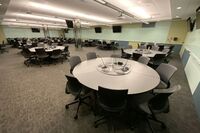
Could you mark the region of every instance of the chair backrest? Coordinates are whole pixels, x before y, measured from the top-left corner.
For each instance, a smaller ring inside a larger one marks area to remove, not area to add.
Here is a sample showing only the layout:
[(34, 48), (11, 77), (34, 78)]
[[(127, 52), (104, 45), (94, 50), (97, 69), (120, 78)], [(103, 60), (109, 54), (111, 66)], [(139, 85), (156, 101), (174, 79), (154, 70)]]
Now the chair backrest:
[(153, 58), (153, 60), (157, 61), (155, 60), (161, 60), (165, 58), (166, 56), (166, 54), (156, 54)]
[(141, 45), (140, 44), (139, 49), (146, 49), (146, 45)]
[(142, 54), (138, 53), (133, 53), (132, 55), (134, 60), (138, 61), (137, 60), (142, 56)]
[(55, 56), (61, 55), (61, 51), (62, 52), (60, 49), (56, 49), (52, 51), (52, 55)]
[[(82, 87), (82, 85), (75, 77), (67, 75), (65, 75), (68, 81), (67, 82), (67, 86), (69, 91), (73, 94), (81, 91)], [(66, 91), (67, 93), (67, 90)]]
[(161, 80), (165, 82), (167, 84), (169, 84), (169, 82), (174, 73), (178, 70), (177, 69), (176, 67), (169, 64), (161, 63), (157, 68), (156, 70), (160, 76)]
[(149, 57), (141, 56), (140, 56), (138, 60), (138, 62), (142, 63), (146, 65), (149, 63), (150, 59)]
[(167, 54), (170, 50), (169, 48), (165, 48), (167, 49), (163, 49), (162, 52)]
[(160, 110), (164, 112), (167, 111), (169, 111), (169, 102), (168, 97), (174, 93), (180, 90), (181, 88), (181, 86), (180, 85), (176, 85), (168, 89), (158, 89), (161, 91), (155, 95), (154, 96), (154, 97), (150, 99), (148, 103), (150, 110), (155, 111), (153, 110), (158, 110), (156, 111)]
[(43, 48), (39, 48), (35, 49), (37, 55), (46, 55), (45, 49)]
[(159, 49), (159, 47), (154, 45), (153, 45), (151, 49), (152, 50), (158, 51)]
[(98, 96), (99, 102), (106, 106), (111, 107), (120, 107), (124, 104), (127, 99), (127, 96), (128, 90), (113, 90), (105, 88), (99, 86), (98, 89)]
[(80, 63), (81, 63), (81, 60), (79, 56), (72, 56), (71, 58), (70, 56), (69, 63), (71, 67), (70, 70), (71, 75), (73, 70), (74, 68), (74, 67)]
[(68, 52), (69, 50), (68, 51), (69, 46), (65, 46), (64, 51), (64, 52)]
[(87, 60), (98, 58), (97, 57), (97, 56), (95, 52), (89, 52), (86, 54)]

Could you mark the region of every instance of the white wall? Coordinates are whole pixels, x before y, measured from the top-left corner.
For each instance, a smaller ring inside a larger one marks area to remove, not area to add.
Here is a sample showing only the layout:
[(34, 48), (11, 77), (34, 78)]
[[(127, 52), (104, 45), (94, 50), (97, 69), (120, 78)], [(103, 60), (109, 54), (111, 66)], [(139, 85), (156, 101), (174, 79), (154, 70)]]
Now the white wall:
[[(33, 38), (44, 37), (44, 35), (43, 28), (42, 30), (41, 28), (39, 33), (36, 33), (32, 32), (31, 28), (13, 27), (3, 27), (3, 30), (6, 38), (18, 38), (16, 37), (23, 38), (21, 37), (29, 38)], [(59, 37), (59, 30), (57, 29), (49, 29), (49, 33), (50, 37)]]
[(59, 30), (55, 30), (57, 29), (53, 30), (55, 29), (49, 29), (49, 33), (50, 37), (59, 37)]
[(24, 28), (10, 27), (3, 27), (4, 33), (7, 39), (8, 38), (14, 38), (21, 37), (32, 38), (37, 37), (35, 38), (40, 37), (44, 37), (44, 33), (42, 29), (41, 28), (39, 33), (33, 33), (31, 30), (31, 28)]
[[(82, 29), (82, 32), (81, 37), (84, 39), (99, 39), (110, 40), (114, 40), (133, 41), (139, 41), (156, 42), (160, 42), (165, 43), (167, 40), (168, 35), (171, 24), (171, 22), (169, 21), (164, 21), (162, 22), (157, 22), (155, 27), (153, 28), (143, 28), (142, 29), (141, 24), (131, 24), (123, 25), (122, 28), (122, 32), (120, 33), (113, 33), (112, 31), (112, 27), (102, 27), (102, 33), (95, 33), (95, 32), (94, 28)], [(73, 37), (74, 37), (73, 32), (71, 29), (65, 36), (70, 38)]]

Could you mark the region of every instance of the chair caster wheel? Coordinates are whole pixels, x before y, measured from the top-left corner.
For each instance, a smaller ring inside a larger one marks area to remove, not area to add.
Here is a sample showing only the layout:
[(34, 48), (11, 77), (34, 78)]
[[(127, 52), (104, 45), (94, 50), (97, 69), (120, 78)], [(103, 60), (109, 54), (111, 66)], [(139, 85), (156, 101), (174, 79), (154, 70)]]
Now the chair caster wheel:
[(161, 128), (164, 129), (166, 129), (166, 125), (165, 124), (161, 124)]
[(65, 108), (68, 109), (70, 107), (67, 105), (65, 105)]
[(77, 120), (78, 119), (78, 115), (74, 116), (74, 119)]

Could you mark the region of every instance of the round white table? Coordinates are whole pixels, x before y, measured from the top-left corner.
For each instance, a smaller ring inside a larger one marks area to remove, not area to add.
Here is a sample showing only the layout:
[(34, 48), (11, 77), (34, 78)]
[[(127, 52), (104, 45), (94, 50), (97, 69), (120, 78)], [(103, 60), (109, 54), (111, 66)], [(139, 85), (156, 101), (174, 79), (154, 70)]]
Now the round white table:
[[(54, 50), (59, 49), (63, 51), (65, 47), (63, 46), (57, 46), (54, 48), (50, 48), (52, 47), (45, 48), (45, 51), (48, 52), (52, 52)], [(35, 49), (42, 48), (44, 47), (34, 47), (29, 49), (30, 51), (31, 52), (35, 52)]]
[(145, 49), (140, 49), (142, 50), (138, 49), (125, 49), (124, 52), (128, 54), (132, 54), (131, 55), (134, 53), (138, 53), (143, 55), (141, 56), (144, 56), (152, 58), (153, 57), (157, 54), (166, 54), (160, 51), (151, 50)]
[[(141, 93), (146, 92), (153, 89), (159, 84), (160, 80), (160, 78), (157, 72), (148, 66), (135, 61), (129, 60), (128, 59), (128, 64), (130, 64), (132, 70), (127, 74), (123, 75), (111, 76), (113, 75), (108, 75), (97, 70), (98, 65), (103, 64), (100, 57), (96, 59), (88, 60), (84, 61), (76, 66), (73, 71), (73, 75), (79, 80), (79, 82), (88, 87), (95, 90), (98, 90), (98, 86), (99, 86), (111, 89), (120, 90), (124, 89), (128, 89), (128, 94), (137, 94)], [(106, 58), (102, 58), (105, 64), (109, 62), (113, 62), (113, 58), (108, 57)], [(117, 61), (125, 63), (127, 60), (125, 59), (117, 58)]]

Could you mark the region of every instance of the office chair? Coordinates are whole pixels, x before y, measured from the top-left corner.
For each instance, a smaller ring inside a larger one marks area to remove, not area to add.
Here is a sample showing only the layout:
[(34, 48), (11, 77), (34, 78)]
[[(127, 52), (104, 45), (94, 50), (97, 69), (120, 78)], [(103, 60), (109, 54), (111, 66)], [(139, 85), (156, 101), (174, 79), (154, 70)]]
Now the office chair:
[(65, 46), (64, 50), (63, 50), (62, 54), (64, 58), (64, 59), (68, 59), (69, 56), (70, 58), (69, 46)]
[(62, 64), (63, 62), (63, 58), (61, 57), (64, 57), (60, 54), (63, 52), (59, 49), (56, 49), (52, 51), (52, 55), (50, 57), (51, 59), (56, 60), (61, 59)]
[[(120, 113), (126, 109), (127, 101), (127, 96), (128, 90), (113, 90), (105, 88), (99, 86), (97, 94), (97, 99), (98, 105), (102, 108), (104, 112), (103, 117), (95, 121), (95, 128), (96, 128), (100, 125), (109, 121), (101, 121), (104, 120), (110, 120), (113, 125), (113, 122), (113, 118), (116, 118)], [(113, 126), (113, 127), (115, 131), (115, 127)]]
[(163, 48), (162, 52), (168, 54), (168, 52), (171, 50), (168, 48), (164, 49)]
[(97, 57), (96, 53), (94, 52), (88, 52), (86, 55), (87, 60), (96, 59)]
[(139, 49), (146, 49), (146, 45), (144, 44), (140, 44)]
[(43, 48), (38, 48), (36, 49), (35, 49), (37, 57), (40, 67), (43, 66), (41, 64), (43, 60), (49, 56), (45, 51), (45, 49)]
[(72, 73), (73, 75), (73, 70), (77, 64), (78, 65), (80, 62), (81, 64), (81, 60), (79, 56), (72, 56), (71, 58), (70, 56), (69, 63), (71, 67), (70, 70), (71, 75)]
[(132, 59), (136, 61), (143, 55), (139, 53), (133, 53), (132, 55)]
[[(69, 88), (65, 91), (68, 91), (69, 90), (71, 94), (75, 96), (75, 100), (72, 102), (65, 105), (65, 108), (68, 109), (70, 105), (72, 105), (78, 103), (78, 105), (75, 116), (74, 115), (74, 119), (78, 119), (78, 115), (79, 109), (82, 104), (84, 104), (88, 106), (90, 106), (89, 104), (85, 102), (86, 99), (91, 98), (89, 95), (87, 95), (86, 96), (86, 91), (84, 91), (84, 87), (75, 77), (68, 75), (66, 75), (67, 81), (68, 79), (67, 84), (67, 88)], [(88, 94), (88, 92), (87, 93)]]
[(131, 54), (129, 54), (125, 53), (123, 48), (121, 48), (121, 58), (130, 59), (131, 58)]
[(157, 54), (150, 60), (149, 64), (152, 68), (156, 69), (161, 63), (164, 63), (166, 56), (166, 54)]
[(158, 51), (159, 49), (159, 47), (154, 45), (153, 45), (151, 49), (151, 50)]
[(27, 48), (23, 48), (22, 52), (23, 50), (22, 54), (23, 52), (23, 56), (27, 59), (24, 61), (24, 63), (28, 68), (30, 65), (31, 61), (35, 60), (36, 58), (36, 56), (30, 52), (31, 51)]
[(164, 113), (168, 113), (170, 109), (169, 106), (169, 101), (168, 97), (174, 93), (180, 90), (181, 88), (181, 86), (180, 85), (176, 85), (171, 88), (167, 89), (155, 89), (154, 92), (157, 95), (155, 95), (146, 102), (142, 103), (138, 105), (139, 109), (142, 113), (144, 113), (146, 120), (152, 132), (153, 133), (154, 133), (154, 131), (151, 125), (149, 120), (155, 121), (156, 122), (162, 125), (161, 126), (164, 130), (166, 127), (166, 125), (161, 121), (156, 118), (156, 114)]
[(149, 57), (141, 56), (140, 56), (138, 60), (138, 62), (139, 62), (146, 65), (149, 63), (150, 59)]
[(169, 88), (170, 86), (170, 80), (171, 78), (177, 70), (177, 69), (176, 67), (169, 64), (168, 64), (163, 63), (159, 65), (156, 70), (158, 73), (161, 79), (161, 81), (159, 85), (158, 84), (157, 88)]

